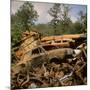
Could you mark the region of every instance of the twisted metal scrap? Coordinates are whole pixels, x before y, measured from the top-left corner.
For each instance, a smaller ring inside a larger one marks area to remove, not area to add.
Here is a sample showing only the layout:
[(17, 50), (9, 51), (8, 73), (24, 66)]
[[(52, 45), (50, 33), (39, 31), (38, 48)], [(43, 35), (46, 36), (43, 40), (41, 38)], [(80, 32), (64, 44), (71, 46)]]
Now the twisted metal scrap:
[(63, 86), (79, 85), (87, 84), (87, 79), (86, 81), (87, 76), (86, 75), (88, 74), (84, 74), (87, 72), (84, 71), (87, 65), (87, 61), (85, 60), (84, 55), (86, 58), (86, 53), (84, 49), (83, 49), (79, 55), (77, 55), (73, 58), (72, 58), (71, 62), (68, 62), (68, 59), (67, 62), (65, 62), (58, 64), (54, 62), (50, 63), (46, 63), (46, 64), (43, 63), (41, 67), (33, 68), (34, 69), (30, 71), (28, 68), (30, 67), (28, 66), (29, 67), (24, 67), (26, 68), (19, 71), (21, 72), (17, 72), (19, 73), (13, 75), (12, 73), (12, 82), (11, 80), (12, 89), (16, 89), (19, 88), (17, 89), (26, 88), (31, 88), (44, 87), (48, 87)]

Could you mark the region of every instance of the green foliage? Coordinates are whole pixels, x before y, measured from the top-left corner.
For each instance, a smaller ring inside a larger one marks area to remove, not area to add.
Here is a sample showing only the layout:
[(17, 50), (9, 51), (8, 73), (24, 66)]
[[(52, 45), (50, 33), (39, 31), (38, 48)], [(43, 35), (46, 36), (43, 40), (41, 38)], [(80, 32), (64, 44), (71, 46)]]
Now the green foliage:
[(48, 36), (53, 35), (53, 31), (54, 32), (52, 27), (48, 24), (39, 24), (35, 26), (36, 30), (37, 31), (41, 33), (43, 37), (44, 36)]
[(82, 33), (87, 31), (87, 17), (86, 13), (84, 14), (81, 10), (80, 13), (77, 15), (79, 15), (79, 19), (74, 23), (72, 21), (70, 15), (69, 17), (69, 12), (71, 9), (69, 6), (69, 5), (54, 4), (52, 8), (49, 8), (51, 9), (47, 12), (51, 15), (49, 16), (52, 16), (52, 20), (46, 24), (36, 24), (35, 26), (35, 21), (37, 20), (38, 16), (38, 15), (37, 11), (34, 10), (34, 6), (30, 3), (29, 2), (25, 2), (18, 10), (14, 15), (11, 15), (11, 36), (12, 46), (13, 46), (18, 42), (20, 41), (21, 35), (22, 32), (28, 30), (32, 30), (33, 28), (37, 31), (43, 34), (41, 35), (43, 36), (58, 35), (67, 34)]
[(11, 45), (12, 49), (11, 50), (12, 54), (11, 52), (12, 56), (12, 62), (15, 62), (16, 60), (15, 56), (14, 47), (17, 46), (17, 48), (19, 44), (20, 45), (21, 36), (22, 32), (26, 31), (27, 30), (31, 30), (34, 25), (35, 21), (37, 20), (38, 16), (37, 12), (34, 10), (34, 6), (30, 3), (29, 2), (25, 2), (18, 10), (14, 15), (11, 15)]
[(81, 25), (78, 21), (73, 24), (73, 28), (71, 32), (72, 33), (76, 34), (77, 33), (82, 33), (81, 28), (82, 30), (82, 26)]
[(17, 21), (17, 17), (14, 15), (12, 15), (11, 18), (11, 45), (13, 46), (18, 42), (19, 42), (21, 36), (22, 28), (18, 23)]
[(27, 30), (31, 30), (34, 24), (38, 17), (38, 15), (36, 11), (34, 10), (34, 6), (30, 3), (29, 2), (25, 2), (18, 10), (15, 14), (16, 15), (11, 15), (11, 36), (12, 46), (13, 46), (18, 42), (20, 41), (21, 35), (22, 32)]
[(81, 10), (78, 15), (79, 15), (79, 16), (78, 20), (74, 23), (73, 22), (71, 33), (87, 33), (87, 14), (82, 12)]
[(87, 14), (85, 13), (82, 12), (84, 11), (80, 11), (79, 14), (79, 21), (78, 21), (81, 25), (82, 27), (81, 32), (87, 32)]
[(53, 18), (50, 23), (52, 26), (54, 30), (54, 35), (59, 35), (67, 33), (67, 34), (70, 33), (70, 30), (72, 26), (71, 27), (72, 23), (72, 22), (69, 16), (69, 12), (71, 8), (70, 9), (68, 5), (66, 5), (54, 4), (54, 5), (51, 9), (50, 7), (49, 13), (52, 17)]
[(60, 4), (54, 4), (54, 5), (51, 9), (50, 7), (49, 13), (52, 17), (53, 18), (50, 23), (50, 26), (51, 24), (54, 30), (54, 34), (57, 35), (57, 27), (59, 22), (60, 16), (61, 11)]
[(71, 9), (69, 6), (69, 5), (54, 4), (52, 8), (51, 7), (49, 11), (48, 12), (49, 14), (52, 18), (53, 19), (49, 22), (45, 24), (36, 24), (35, 26), (35, 22), (38, 18), (38, 15), (37, 11), (34, 10), (34, 6), (31, 4), (33, 3), (25, 2), (18, 10), (15, 14), (11, 15), (11, 44), (12, 63), (15, 63), (16, 60), (15, 53), (14, 49), (19, 48), (17, 47), (14, 48), (14, 46), (18, 46), (18, 44), (20, 45), (21, 36), (22, 32), (23, 32), (27, 30), (34, 30), (42, 34), (42, 37), (45, 36), (57, 35), (68, 34), (73, 34), (87, 32), (87, 14), (82, 12), (81, 10), (78, 15), (79, 17), (77, 21), (73, 23), (70, 16), (69, 17), (69, 12)]
[(33, 26), (36, 20), (37, 20), (38, 16), (37, 12), (34, 10), (34, 6), (30, 3), (29, 2), (25, 2), (20, 8), (16, 14), (17, 18), (18, 18), (19, 22), (23, 27), (24, 30), (30, 30), (32, 26), (32, 24)]

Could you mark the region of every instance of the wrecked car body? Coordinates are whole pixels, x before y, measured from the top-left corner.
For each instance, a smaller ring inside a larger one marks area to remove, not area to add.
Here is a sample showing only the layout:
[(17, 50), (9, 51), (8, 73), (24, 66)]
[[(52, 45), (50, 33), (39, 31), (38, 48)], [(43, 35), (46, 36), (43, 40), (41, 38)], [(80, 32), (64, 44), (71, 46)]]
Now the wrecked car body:
[(26, 62), (29, 66), (30, 68), (30, 66), (34, 68), (40, 66), (44, 63), (49, 63), (54, 62), (59, 63), (63, 62), (63, 59), (65, 63), (66, 58), (67, 58), (71, 57), (69, 58), (73, 57), (74, 51), (73, 49), (69, 48), (59, 48), (53, 45), (45, 45), (41, 46), (43, 45), (39, 46), (31, 50), (26, 53), (25, 54), (22, 59), (19, 63), (17, 63), (18, 66), (24, 64), (26, 64)]
[[(32, 47), (32, 45), (36, 45), (32, 48), (26, 48), (28, 49), (24, 51), (21, 50), (23, 53), (19, 59), (15, 66), (13, 66), (11, 71), (12, 77), (12, 82), (11, 80), (12, 88), (12, 89), (33, 88), (51, 87), (64, 86), (81, 85), (86, 85), (87, 83), (87, 44), (85, 38), (87, 37), (84, 37), (84, 41), (82, 37), (81, 39), (79, 34), (75, 36), (73, 35), (64, 35), (70, 39), (62, 39), (62, 44), (60, 38), (53, 41), (51, 39), (50, 42), (45, 44), (45, 43), (37, 45), (36, 42), (35, 42), (30, 45), (29, 46)], [(71, 42), (74, 44), (73, 47), (67, 45)], [(28, 47), (27, 44), (24, 46), (27, 46)], [(62, 45), (62, 46), (59, 45), (63, 44)], [(29, 41), (28, 43), (30, 43)], [(67, 41), (64, 41), (65, 40)]]

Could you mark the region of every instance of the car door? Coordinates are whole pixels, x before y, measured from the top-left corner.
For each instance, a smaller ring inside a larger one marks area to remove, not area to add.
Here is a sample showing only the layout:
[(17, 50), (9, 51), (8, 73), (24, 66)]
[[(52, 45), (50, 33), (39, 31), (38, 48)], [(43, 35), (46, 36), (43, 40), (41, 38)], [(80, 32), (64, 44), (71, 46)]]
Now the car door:
[(31, 63), (33, 67), (36, 67), (42, 65), (42, 63), (46, 62), (47, 58), (45, 51), (40, 47), (37, 48), (33, 50), (32, 51), (32, 59)]

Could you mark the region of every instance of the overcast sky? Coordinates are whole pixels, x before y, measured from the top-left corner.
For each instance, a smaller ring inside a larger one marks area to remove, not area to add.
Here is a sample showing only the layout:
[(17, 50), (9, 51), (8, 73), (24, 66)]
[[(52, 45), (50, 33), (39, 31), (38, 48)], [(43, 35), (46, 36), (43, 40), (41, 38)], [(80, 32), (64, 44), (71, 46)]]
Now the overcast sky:
[[(40, 3), (36, 2), (31, 3), (33, 4), (35, 9), (38, 13), (39, 17), (37, 22), (35, 23), (45, 23), (49, 22), (52, 18), (48, 13), (48, 11), (53, 5), (53, 3), (42, 3), (38, 2)], [(71, 9), (69, 13), (70, 16), (72, 21), (75, 22), (76, 21), (78, 17), (78, 13), (81, 11), (83, 11), (85, 14), (87, 12), (87, 8), (86, 5), (68, 5), (72, 8)], [(11, 1), (11, 14), (12, 14), (16, 13), (19, 8), (24, 2), (25, 1)]]

